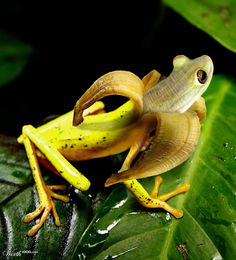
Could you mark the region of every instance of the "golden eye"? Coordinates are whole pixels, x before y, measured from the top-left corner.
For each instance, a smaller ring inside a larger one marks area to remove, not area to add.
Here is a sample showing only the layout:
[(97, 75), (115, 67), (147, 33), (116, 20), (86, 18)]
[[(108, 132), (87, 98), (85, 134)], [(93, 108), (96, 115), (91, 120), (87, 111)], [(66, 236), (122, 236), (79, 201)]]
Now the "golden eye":
[(207, 78), (207, 73), (206, 72), (202, 70), (198, 70), (197, 73), (197, 77), (198, 81), (200, 84), (204, 84), (206, 82)]

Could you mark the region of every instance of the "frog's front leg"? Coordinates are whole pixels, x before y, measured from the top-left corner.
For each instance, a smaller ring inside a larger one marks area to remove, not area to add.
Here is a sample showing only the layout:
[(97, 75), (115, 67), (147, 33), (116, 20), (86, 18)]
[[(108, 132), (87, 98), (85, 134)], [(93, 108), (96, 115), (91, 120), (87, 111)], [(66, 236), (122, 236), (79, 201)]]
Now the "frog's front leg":
[(134, 195), (141, 205), (147, 208), (161, 208), (170, 213), (177, 218), (182, 218), (183, 214), (182, 210), (173, 208), (167, 203), (165, 201), (181, 193), (187, 192), (189, 190), (190, 186), (189, 184), (184, 184), (173, 191), (167, 194), (161, 196), (157, 196), (159, 186), (162, 181), (161, 177), (157, 176), (155, 179), (155, 182), (153, 191), (149, 194), (143, 186), (136, 180), (132, 180), (124, 181), (125, 186), (129, 189), (132, 194)]
[(69, 163), (52, 145), (39, 134), (35, 128), (29, 125), (23, 127), (23, 140), (36, 185), (40, 203), (39, 207), (34, 211), (26, 215), (24, 219), (25, 224), (33, 220), (41, 214), (42, 214), (39, 222), (32, 227), (28, 234), (30, 237), (36, 234), (46, 220), (51, 210), (54, 217), (56, 226), (60, 226), (60, 221), (52, 198), (58, 199), (64, 202), (69, 202), (69, 197), (57, 194), (53, 191), (57, 190), (61, 190), (65, 189), (65, 185), (60, 185), (46, 186), (42, 177), (36, 153), (36, 146), (44, 155), (63, 177), (69, 181), (73, 185), (77, 188), (81, 190), (86, 190), (89, 188), (90, 182)]

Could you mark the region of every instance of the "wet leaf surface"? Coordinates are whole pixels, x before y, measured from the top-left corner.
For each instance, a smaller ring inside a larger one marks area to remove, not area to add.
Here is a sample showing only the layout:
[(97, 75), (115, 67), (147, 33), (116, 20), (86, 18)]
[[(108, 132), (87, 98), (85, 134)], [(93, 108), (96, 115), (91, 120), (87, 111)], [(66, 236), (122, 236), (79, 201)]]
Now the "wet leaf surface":
[[(236, 236), (235, 228), (236, 210), (235, 190), (236, 186), (236, 178), (235, 174), (236, 164), (236, 141), (235, 137), (236, 115), (235, 107), (236, 95), (236, 84), (223, 76), (215, 76), (211, 85), (205, 96), (208, 109), (207, 119), (202, 126), (201, 140), (192, 158), (182, 165), (163, 175), (164, 181), (160, 192), (164, 193), (173, 189), (180, 183), (190, 183), (192, 187), (188, 193), (180, 195), (170, 200), (170, 204), (184, 210), (184, 217), (178, 220), (159, 210), (145, 210), (139, 206), (131, 195), (127, 195), (123, 186), (115, 189), (93, 220), (89, 227), (83, 235), (74, 254), (74, 258), (85, 256), (94, 259), (114, 259), (119, 256), (119, 259), (133, 259), (138, 257), (145, 259), (182, 259), (187, 256), (192, 259), (234, 259), (236, 255), (234, 243)], [(153, 183), (153, 177), (141, 182), (151, 191)]]
[[(78, 194), (70, 189), (65, 192), (71, 195), (71, 202), (66, 204), (60, 202), (56, 203), (62, 226), (57, 229), (51, 216), (35, 238), (28, 238), (26, 234), (32, 224), (24, 224), (22, 220), (24, 215), (34, 209), (38, 202), (37, 194), (32, 179), (25, 153), (23, 147), (16, 144), (15, 138), (0, 136), (0, 251), (5, 259), (7, 254), (14, 260), (14, 254), (21, 254), (21, 259), (28, 259), (30, 253), (37, 259), (45, 258), (50, 259), (116, 259), (184, 259), (187, 255), (189, 259), (236, 259), (236, 252), (234, 242), (236, 238), (235, 226), (236, 210), (235, 190), (236, 186), (236, 140), (235, 136), (236, 116), (235, 106), (236, 98), (236, 87), (235, 82), (223, 76), (215, 76), (205, 96), (208, 110), (207, 119), (203, 122), (200, 142), (192, 157), (185, 163), (171, 171), (162, 175), (164, 181), (159, 192), (162, 194), (173, 189), (180, 184), (186, 182), (192, 184), (189, 192), (177, 196), (169, 201), (170, 204), (184, 210), (184, 218), (177, 220), (161, 210), (148, 210), (141, 207), (122, 185), (116, 185), (106, 200), (97, 204), (95, 214), (91, 222), (91, 207), (87, 194)], [(141, 181), (148, 190), (152, 190), (153, 178), (148, 178)], [(46, 182), (62, 182), (56, 178), (46, 174)], [(90, 178), (93, 182), (91, 174)]]
[[(58, 201), (54, 201), (60, 217), (61, 225), (59, 228), (55, 226), (54, 221), (52, 216), (49, 217), (43, 228), (33, 239), (26, 236), (27, 232), (33, 224), (23, 224), (23, 216), (34, 210), (38, 202), (38, 196), (32, 180), (31, 173), (23, 147), (17, 144), (15, 138), (0, 136), (0, 227), (0, 245), (1, 259), (14, 259), (14, 257), (21, 257), (21, 259), (28, 259), (34, 256), (36, 260), (44, 257), (48, 259), (52, 259), (64, 257), (64, 259), (69, 258), (71, 253), (85, 228), (88, 224), (89, 218), (89, 211), (90, 207), (88, 197), (82, 194), (71, 191), (67, 191), (71, 197), (71, 201), (67, 204)], [(59, 180), (47, 175), (46, 182), (52, 182)]]

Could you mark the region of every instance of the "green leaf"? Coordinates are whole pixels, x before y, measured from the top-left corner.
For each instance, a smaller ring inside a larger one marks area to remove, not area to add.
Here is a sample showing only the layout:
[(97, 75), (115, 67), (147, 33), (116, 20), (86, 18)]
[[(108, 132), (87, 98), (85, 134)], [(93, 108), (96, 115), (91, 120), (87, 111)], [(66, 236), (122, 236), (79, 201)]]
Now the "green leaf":
[(32, 49), (30, 45), (3, 32), (0, 32), (0, 87), (13, 80), (20, 74), (25, 67), (28, 61), (29, 57), (29, 56), (32, 52)]
[[(142, 208), (130, 193), (121, 185), (116, 185), (108, 198), (96, 208), (96, 214), (89, 224), (89, 204), (86, 194), (77, 194), (71, 191), (71, 202), (67, 204), (60, 202), (55, 202), (62, 225), (57, 228), (51, 215), (35, 238), (30, 238), (25, 235), (33, 224), (23, 224), (23, 216), (34, 210), (38, 203), (38, 197), (33, 183), (24, 148), (17, 144), (15, 138), (0, 136), (0, 248), (1, 256), (9, 255), (11, 259), (18, 254), (23, 259), (29, 259), (29, 257), (53, 259), (112, 259), (116, 258), (123, 259), (184, 259), (187, 255), (189, 259), (236, 259), (235, 243), (236, 239), (236, 202), (235, 198), (236, 180), (236, 139), (235, 135), (236, 117), (235, 107), (236, 97), (236, 83), (223, 76), (215, 76), (205, 96), (208, 109), (207, 119), (203, 122), (200, 142), (193, 156), (186, 163), (163, 175), (164, 181), (161, 187), (160, 194), (166, 193), (182, 183), (186, 182), (190, 183), (192, 187), (189, 192), (177, 196), (169, 201), (170, 204), (184, 210), (184, 217), (178, 220), (161, 210), (150, 210)], [(142, 179), (142, 183), (150, 192), (153, 184), (153, 178)], [(54, 178), (50, 175), (46, 180), (50, 182), (59, 182), (58, 178)]]
[[(181, 183), (190, 183), (192, 187), (189, 192), (177, 196), (168, 202), (184, 211), (184, 217), (179, 220), (160, 210), (146, 210), (140, 207), (132, 196), (127, 194), (122, 185), (115, 189), (97, 213), (93, 220), (80, 239), (73, 257), (81, 259), (113, 259), (119, 257), (119, 259), (185, 259), (186, 255), (190, 259), (236, 259), (236, 250), (235, 246), (236, 236), (236, 201), (235, 197), (236, 181), (236, 114), (235, 110), (236, 96), (236, 83), (223, 76), (215, 76), (205, 96), (208, 109), (207, 119), (202, 125), (201, 140), (193, 156), (186, 163), (163, 175), (164, 180), (160, 193), (162, 194), (173, 189)], [(149, 178), (142, 181), (143, 185), (150, 191), (153, 184), (153, 178)]]
[(236, 29), (235, 31), (236, 23), (236, 6), (234, 1), (228, 0), (223, 1), (219, 0), (214, 1), (210, 0), (199, 1), (195, 0), (180, 0), (176, 1), (168, 0), (163, 0), (164, 4), (170, 7), (178, 13), (195, 26), (204, 31), (210, 35), (225, 47), (234, 52), (236, 52)]
[[(31, 171), (29, 167), (24, 148), (16, 143), (16, 139), (0, 135), (0, 258), (3, 259), (8, 255), (11, 259), (18, 256), (22, 259), (28, 259), (34, 257), (37, 259), (52, 259), (64, 257), (64, 259), (69, 259), (71, 252), (73, 252), (77, 242), (88, 223), (89, 219), (88, 216), (90, 205), (88, 201), (87, 196), (80, 193), (78, 194), (71, 191), (71, 203), (65, 203), (58, 201), (54, 201), (60, 218), (61, 224), (59, 228), (55, 226), (54, 221), (52, 216), (50, 216), (36, 237), (32, 238), (26, 236), (27, 232), (34, 224), (23, 224), (23, 217), (28, 213), (32, 212), (38, 204), (38, 197), (32, 180)], [(59, 181), (49, 176), (47, 182)]]

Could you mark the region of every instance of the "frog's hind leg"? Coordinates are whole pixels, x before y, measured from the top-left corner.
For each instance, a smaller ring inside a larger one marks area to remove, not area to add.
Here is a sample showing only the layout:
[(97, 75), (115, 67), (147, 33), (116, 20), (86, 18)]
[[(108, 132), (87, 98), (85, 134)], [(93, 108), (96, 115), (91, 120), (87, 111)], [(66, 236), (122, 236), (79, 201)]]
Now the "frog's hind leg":
[(37, 131), (37, 129), (30, 125), (27, 125), (23, 127), (23, 136), (26, 138), (30, 139), (31, 142), (36, 146), (38, 150), (43, 153), (46, 158), (56, 169), (64, 179), (65, 179), (76, 188), (82, 191), (86, 191), (90, 187), (90, 183), (88, 179), (81, 173), (72, 165), (66, 159), (54, 146)]
[(72, 185), (81, 190), (86, 190), (89, 188), (90, 182), (61, 155), (54, 146), (50, 143), (32, 126), (28, 125), (23, 127), (23, 141), (32, 171), (33, 175), (35, 181), (40, 203), (39, 207), (33, 212), (25, 216), (24, 221), (27, 223), (33, 220), (40, 215), (41, 215), (40, 221), (35, 225), (32, 228), (28, 233), (29, 236), (34, 236), (41, 227), (45, 221), (51, 210), (54, 217), (56, 226), (60, 226), (60, 221), (53, 200), (53, 198), (68, 202), (69, 198), (67, 196), (59, 195), (53, 191), (62, 190), (66, 187), (63, 185), (46, 186), (43, 180), (39, 165), (37, 156), (36, 152), (36, 148), (39, 150), (58, 172), (58, 173), (72, 184)]
[(51, 210), (54, 217), (56, 226), (60, 226), (60, 222), (52, 197), (68, 203), (69, 199), (67, 196), (57, 194), (52, 190), (65, 190), (65, 185), (46, 186), (42, 177), (36, 154), (36, 150), (34, 145), (28, 137), (24, 137), (24, 143), (29, 161), (32, 171), (38, 193), (40, 204), (35, 211), (28, 214), (24, 217), (24, 222), (29, 223), (41, 214), (42, 214), (40, 221), (31, 228), (28, 232), (28, 236), (32, 236), (36, 234), (46, 220)]

